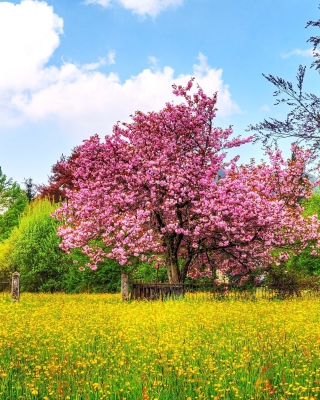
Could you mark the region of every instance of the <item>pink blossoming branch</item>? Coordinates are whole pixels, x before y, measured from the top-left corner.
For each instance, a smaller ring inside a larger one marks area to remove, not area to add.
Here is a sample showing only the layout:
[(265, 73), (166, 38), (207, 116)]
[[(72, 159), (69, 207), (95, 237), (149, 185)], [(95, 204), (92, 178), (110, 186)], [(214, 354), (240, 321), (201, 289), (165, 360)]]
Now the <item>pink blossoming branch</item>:
[[(303, 218), (300, 198), (308, 198), (312, 193), (313, 185), (304, 173), (309, 152), (292, 145), (293, 158), (284, 160), (279, 150), (268, 151), (269, 163), (242, 165), (238, 166), (238, 156), (227, 163), (225, 159), (227, 150), (249, 142), (252, 138), (232, 137), (232, 128), (223, 129), (215, 127), (213, 123), (216, 113), (217, 93), (209, 98), (200, 87), (191, 95), (193, 83), (191, 80), (186, 87), (174, 86), (174, 94), (183, 100), (179, 105), (168, 103), (158, 112), (143, 113), (138, 110), (132, 117), (132, 122), (114, 125), (113, 133), (102, 142), (97, 135), (92, 137), (76, 150), (80, 153), (74, 162), (74, 189), (68, 192), (68, 200), (54, 214), (62, 223), (58, 233), (62, 238), (61, 248), (67, 251), (78, 247), (91, 258), (88, 267), (94, 269), (106, 257), (117, 259), (121, 265), (128, 265), (134, 257), (167, 267), (169, 283), (183, 282), (188, 274), (193, 278), (212, 275), (216, 269), (232, 274), (245, 276), (256, 268), (266, 269), (272, 263), (289, 258), (288, 251), (299, 252), (311, 242), (314, 254), (318, 254), (317, 248), (320, 243), (318, 216)], [(223, 178), (217, 179), (220, 170), (226, 171)], [(282, 249), (276, 257), (273, 253), (273, 249)], [(104, 246), (95, 244), (98, 239)]]

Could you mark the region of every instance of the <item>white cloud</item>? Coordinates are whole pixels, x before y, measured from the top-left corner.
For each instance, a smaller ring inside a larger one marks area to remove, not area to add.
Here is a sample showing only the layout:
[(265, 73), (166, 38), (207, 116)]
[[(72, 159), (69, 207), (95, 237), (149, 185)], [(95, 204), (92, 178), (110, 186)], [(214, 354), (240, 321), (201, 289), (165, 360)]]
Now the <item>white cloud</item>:
[(5, 120), (0, 122), (10, 124), (17, 124), (15, 109), (11, 107), (11, 100), (13, 96), (24, 91), (34, 92), (41, 89), (48, 79), (47, 69), (43, 68), (52, 55), (54, 51), (59, 45), (59, 36), (63, 31), (63, 20), (53, 13), (53, 8), (42, 2), (26, 0), (17, 5), (7, 2), (0, 2), (0, 52), (1, 56), (0, 67), (0, 118)]
[[(48, 67), (47, 63), (59, 43), (59, 35), (62, 31), (63, 22), (46, 3), (26, 0), (19, 5), (0, 3), (0, 14), (3, 21), (8, 21), (7, 31), (3, 30), (0, 22), (1, 38), (6, 37), (7, 45), (2, 47), (2, 60), (5, 60), (5, 68), (1, 62), (0, 87), (6, 89), (1, 91), (0, 102), (0, 126), (20, 125), (31, 122), (36, 123), (41, 122), (58, 124), (63, 132), (68, 132), (80, 139), (98, 133), (102, 136), (110, 133), (114, 124), (119, 120), (128, 120), (129, 116), (138, 109), (142, 111), (158, 110), (164, 106), (165, 102), (173, 100), (172, 83), (185, 85), (191, 76), (195, 76), (197, 82), (209, 95), (218, 90), (218, 116), (226, 117), (240, 110), (232, 99), (228, 86), (222, 80), (222, 69), (215, 69), (210, 67), (205, 56), (199, 53), (199, 62), (194, 65), (192, 74), (175, 75), (174, 69), (169, 66), (162, 68), (146, 69), (122, 83), (116, 73), (105, 74), (97, 70), (102, 64), (114, 62), (115, 52), (109, 52), (106, 62), (103, 58), (96, 62), (79, 66), (72, 63), (65, 63), (60, 67)], [(13, 37), (5, 35), (9, 30)], [(25, 27), (21, 30), (19, 24)]]
[(86, 4), (98, 4), (104, 7), (108, 7), (112, 5), (112, 4), (116, 2), (122, 6), (126, 9), (131, 10), (133, 13), (138, 14), (143, 16), (148, 15), (152, 17), (156, 17), (160, 12), (170, 7), (180, 6), (183, 2), (183, 0), (113, 0), (115, 1), (109, 0), (86, 0)]
[(63, 20), (54, 13), (52, 8), (43, 2), (25, 0), (17, 5), (7, 2), (0, 2), (0, 52), (1, 56), (0, 69), (0, 92), (17, 89), (36, 89), (42, 80), (39, 78), (38, 73), (51, 57), (54, 51), (59, 45), (59, 34), (61, 34), (63, 29)]
[(313, 49), (299, 50), (301, 49), (296, 49), (292, 51), (291, 52), (282, 54), (282, 56), (281, 57), (285, 59), (290, 57), (294, 55), (305, 57), (309, 57), (314, 55)]

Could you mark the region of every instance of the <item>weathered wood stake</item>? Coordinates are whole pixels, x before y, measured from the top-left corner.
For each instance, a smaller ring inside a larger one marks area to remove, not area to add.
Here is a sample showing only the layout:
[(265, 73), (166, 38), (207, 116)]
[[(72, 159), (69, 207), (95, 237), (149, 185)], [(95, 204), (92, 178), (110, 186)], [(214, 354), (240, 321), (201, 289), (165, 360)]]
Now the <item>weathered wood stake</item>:
[(127, 301), (129, 298), (129, 275), (124, 273), (122, 273), (121, 276), (121, 289), (122, 301)]
[(14, 272), (12, 276), (12, 285), (11, 292), (12, 300), (17, 301), (21, 300), (20, 299), (20, 275), (18, 272)]

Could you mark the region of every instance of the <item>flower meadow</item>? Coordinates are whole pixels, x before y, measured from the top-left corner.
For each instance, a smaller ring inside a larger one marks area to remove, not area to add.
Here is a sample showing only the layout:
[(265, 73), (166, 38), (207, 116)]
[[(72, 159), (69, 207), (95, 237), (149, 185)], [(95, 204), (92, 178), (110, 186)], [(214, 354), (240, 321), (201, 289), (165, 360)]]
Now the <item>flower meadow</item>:
[(13, 400), (20, 399), (103, 399), (126, 400), (261, 399), (320, 399), (320, 300), (316, 298), (278, 301), (259, 300), (255, 301), (214, 301), (204, 298), (187, 296), (183, 299), (150, 302), (144, 301), (120, 302), (120, 295), (102, 294), (95, 295), (37, 294), (23, 294), (20, 302), (11, 302), (9, 296), (0, 294), (0, 398)]

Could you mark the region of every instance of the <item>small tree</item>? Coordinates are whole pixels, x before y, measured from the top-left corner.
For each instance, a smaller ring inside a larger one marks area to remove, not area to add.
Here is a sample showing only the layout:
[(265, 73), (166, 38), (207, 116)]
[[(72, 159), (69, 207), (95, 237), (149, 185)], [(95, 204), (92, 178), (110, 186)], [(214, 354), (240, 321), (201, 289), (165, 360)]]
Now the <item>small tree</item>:
[(25, 192), (29, 202), (30, 204), (34, 199), (37, 193), (36, 186), (33, 182), (32, 178), (27, 178), (29, 179), (24, 179)]
[[(225, 130), (213, 126), (217, 96), (209, 97), (199, 88), (192, 96), (188, 93), (192, 86), (191, 80), (187, 87), (174, 87), (174, 93), (184, 99), (184, 103), (177, 105), (168, 103), (162, 111), (146, 113), (136, 112), (131, 123), (117, 124), (113, 130), (113, 135), (106, 137), (103, 144), (96, 135), (77, 149), (79, 154), (74, 164), (74, 191), (67, 191), (68, 201), (54, 214), (63, 223), (59, 228), (63, 249), (81, 248), (91, 259), (92, 269), (106, 257), (115, 258), (122, 264), (130, 264), (130, 257), (140, 257), (142, 261), (147, 259), (166, 266), (170, 283), (184, 282), (188, 273), (191, 277), (210, 276), (217, 268), (244, 275), (256, 267), (266, 268), (271, 259), (270, 250), (276, 247), (301, 249), (309, 238), (318, 238), (318, 220), (313, 217), (306, 221), (302, 218), (299, 198), (310, 196), (312, 188), (310, 181), (303, 177), (305, 161), (309, 154), (293, 146), (294, 158), (284, 161), (279, 150), (273, 153), (269, 150), (270, 164), (236, 166), (237, 157), (227, 164), (224, 159), (227, 150), (247, 142), (252, 139), (230, 138), (232, 131), (231, 127)], [(96, 246), (93, 241), (101, 238), (104, 245)], [(225, 171), (225, 177), (218, 179), (218, 173), (221, 169)], [(278, 257), (285, 258), (289, 255), (282, 251)]]

